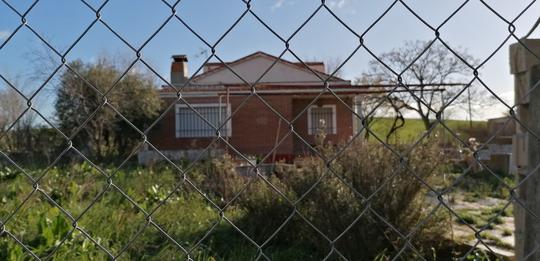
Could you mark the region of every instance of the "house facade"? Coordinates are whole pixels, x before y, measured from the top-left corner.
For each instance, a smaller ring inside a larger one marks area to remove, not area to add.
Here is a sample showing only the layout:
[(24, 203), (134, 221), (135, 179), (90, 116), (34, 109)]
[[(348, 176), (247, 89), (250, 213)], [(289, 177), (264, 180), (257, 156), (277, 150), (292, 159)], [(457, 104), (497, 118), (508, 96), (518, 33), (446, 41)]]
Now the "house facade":
[[(148, 148), (140, 153), (139, 160), (143, 162), (156, 158), (155, 149), (172, 159), (195, 159), (199, 157), (227, 152), (233, 155), (240, 153), (270, 162), (283, 160), (290, 161), (300, 155), (306, 155), (314, 153), (310, 147), (316, 144), (316, 136), (322, 132), (326, 134), (325, 142), (336, 144), (346, 141), (354, 135), (357, 120), (351, 109), (355, 108), (354, 102), (358, 92), (349, 81), (326, 75), (323, 62), (312, 62), (304, 64), (290, 62), (262, 52), (258, 52), (225, 64), (219, 63), (207, 63), (200, 74), (193, 77), (188, 84), (187, 57), (182, 55), (174, 56), (171, 68), (171, 82), (180, 92), (170, 87), (163, 87), (159, 92), (165, 108), (171, 107), (149, 135), (149, 141), (155, 148)], [(334, 93), (324, 92), (325, 86), (329, 87)], [(328, 79), (326, 86), (321, 79)]]

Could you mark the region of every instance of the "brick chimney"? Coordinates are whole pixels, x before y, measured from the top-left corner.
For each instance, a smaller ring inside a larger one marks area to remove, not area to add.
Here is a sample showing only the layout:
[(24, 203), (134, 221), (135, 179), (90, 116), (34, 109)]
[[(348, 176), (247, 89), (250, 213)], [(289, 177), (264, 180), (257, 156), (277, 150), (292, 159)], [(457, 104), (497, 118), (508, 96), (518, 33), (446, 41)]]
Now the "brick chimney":
[(173, 61), (171, 65), (171, 84), (176, 85), (180, 85), (185, 84), (188, 79), (188, 60), (186, 55), (173, 55), (172, 57)]

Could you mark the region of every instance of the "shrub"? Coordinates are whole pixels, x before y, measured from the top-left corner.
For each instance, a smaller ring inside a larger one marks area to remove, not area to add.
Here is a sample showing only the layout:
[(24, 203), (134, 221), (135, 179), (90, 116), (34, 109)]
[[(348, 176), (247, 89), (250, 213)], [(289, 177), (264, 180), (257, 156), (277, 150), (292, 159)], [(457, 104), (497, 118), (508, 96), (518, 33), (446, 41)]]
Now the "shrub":
[[(491, 197), (503, 199), (508, 199), (510, 196), (510, 192), (507, 188), (513, 186), (515, 182), (513, 177), (507, 174), (501, 173), (495, 173), (495, 175), (485, 170), (483, 171), (474, 173), (470, 172), (466, 173), (460, 181), (457, 186), (461, 189), (471, 194), (476, 198)], [(499, 178), (495, 177), (496, 174)]]
[(459, 215), (459, 219), (457, 221), (461, 223), (472, 225), (480, 226), (484, 221), (479, 218), (476, 216), (469, 213), (464, 212)]
[[(334, 162), (328, 164), (316, 158), (305, 161), (302, 168), (294, 168), (266, 179), (274, 188), (258, 178), (237, 202), (246, 212), (239, 224), (256, 242), (261, 243), (270, 240), (270, 245), (288, 246), (303, 243), (303, 247), (312, 247), (316, 258), (323, 257), (332, 251), (330, 240), (336, 240), (333, 246), (347, 258), (357, 260), (373, 259), (384, 251), (390, 256), (401, 248), (406, 243), (393, 228), (404, 234), (413, 233), (412, 242), (429, 252), (431, 246), (439, 247), (446, 226), (439, 222), (450, 222), (447, 216), (434, 215), (428, 218), (429, 204), (426, 200), (426, 187), (417, 178), (427, 181), (437, 173), (438, 153), (436, 146), (425, 143), (420, 145), (407, 155), (406, 159), (400, 159), (387, 149), (372, 143), (358, 141), (349, 146)], [(333, 155), (338, 149), (325, 147), (320, 149), (327, 155)], [(368, 202), (364, 199), (375, 193)], [(273, 237), (273, 233), (278, 229), (282, 229)], [(411, 232), (416, 226), (420, 227), (417, 231)], [(386, 220), (392, 227), (386, 224), (382, 219)], [(333, 171), (328, 171), (327, 166)]]
[(507, 237), (507, 236), (511, 236), (513, 234), (513, 230), (508, 228), (503, 228), (502, 236)]
[(211, 192), (213, 197), (222, 202), (229, 202), (239, 191), (247, 181), (244, 177), (240, 176), (235, 170), (236, 165), (231, 156), (226, 154), (222, 157), (213, 159), (210, 163), (200, 165), (204, 173), (204, 178), (198, 182), (205, 192)]

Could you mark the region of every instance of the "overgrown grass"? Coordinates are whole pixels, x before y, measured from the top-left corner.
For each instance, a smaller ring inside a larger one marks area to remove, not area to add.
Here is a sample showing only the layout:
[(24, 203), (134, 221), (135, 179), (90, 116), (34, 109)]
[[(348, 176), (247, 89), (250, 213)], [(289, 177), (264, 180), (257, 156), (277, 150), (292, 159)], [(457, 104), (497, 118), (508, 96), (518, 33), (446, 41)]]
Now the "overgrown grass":
[[(369, 260), (379, 257), (389, 258), (398, 253), (405, 259), (421, 258), (413, 251), (399, 252), (405, 242), (394, 229), (404, 233), (414, 232), (415, 237), (409, 241), (426, 258), (445, 252), (452, 256), (454, 246), (443, 236), (451, 220), (446, 212), (429, 212), (434, 206), (427, 197), (426, 187), (415, 178), (419, 177), (428, 182), (439, 172), (440, 157), (435, 143), (424, 142), (407, 154), (407, 165), (416, 172), (414, 178), (406, 168), (396, 168), (404, 159), (397, 158), (386, 148), (370, 142), (359, 141), (342, 152), (330, 166), (318, 159), (308, 157), (303, 165), (270, 175), (266, 179), (237, 175), (234, 161), (227, 157), (196, 164), (185, 174), (175, 169), (159, 165), (152, 168), (130, 168), (118, 170), (101, 166), (105, 173), (87, 164), (76, 164), (53, 168), (44, 173), (42, 169), (29, 170), (27, 174), (36, 179), (42, 176), (37, 187), (22, 172), (5, 168), (0, 171), (0, 220), (8, 222), (4, 228), (41, 258), (52, 258), (60, 260), (101, 260), (118, 256), (127, 260), (185, 260), (188, 256), (195, 260), (248, 260), (268, 258), (274, 260), (319, 260), (330, 254), (338, 260), (340, 254), (352, 260)], [(5, 232), (0, 238), (0, 260), (25, 260), (30, 258), (25, 250)], [(329, 156), (337, 151), (333, 146), (318, 146), (321, 153)], [(362, 197), (375, 194), (367, 204)], [(326, 171), (332, 167), (333, 173)]]
[(492, 208), (488, 207), (480, 209), (468, 209), (468, 208), (456, 210), (456, 212), (459, 216), (456, 221), (462, 223), (476, 226), (478, 228), (483, 228), (489, 221), (490, 225), (486, 229), (492, 229), (494, 225), (499, 225), (504, 224), (503, 217), (507, 217), (511, 215), (512, 211), (512, 206), (509, 206), (503, 210), (503, 206), (497, 206)]
[(513, 246), (501, 240), (499, 236), (493, 234), (487, 231), (484, 231), (480, 233), (481, 238), (489, 243), (502, 248), (509, 249), (513, 249)]
[[(503, 222), (499, 222), (495, 221), (498, 217), (495, 217), (493, 221), (492, 216), (484, 215), (481, 214), (476, 211), (474, 211), (467, 209), (464, 209), (456, 211), (460, 217), (456, 219), (458, 222), (475, 226), (476, 228), (480, 228), (493, 229), (494, 224), (500, 224)], [(489, 224), (487, 222), (491, 221)]]
[[(202, 194), (185, 181), (180, 173), (168, 167), (157, 167), (152, 169), (132, 168), (115, 172), (111, 169), (103, 168), (107, 175), (114, 175), (110, 180), (96, 169), (86, 163), (51, 169), (45, 173), (39, 169), (26, 172), (34, 178), (45, 174), (39, 183), (39, 190), (35, 190), (30, 181), (22, 172), (5, 168), (0, 171), (0, 220), (8, 222), (4, 228), (40, 258), (52, 258), (56, 260), (103, 260), (118, 256), (127, 260), (184, 260), (189, 255), (194, 260), (253, 260), (262, 257), (257, 246), (243, 235), (247, 235), (260, 245), (268, 240), (263, 249), (265, 256), (273, 260), (319, 260), (329, 253), (328, 242), (297, 215), (287, 226), (278, 230), (279, 226), (292, 209), (288, 203), (262, 182), (255, 182), (234, 202), (228, 203), (249, 179), (237, 175), (231, 168), (231, 161), (217, 161), (212, 164), (204, 163), (197, 165), (188, 174), (189, 181), (201, 189)], [(349, 192), (341, 191), (345, 188), (336, 180), (327, 180), (297, 207), (324, 233), (336, 237), (361, 213), (360, 205), (352, 207), (357, 197)], [(355, 233), (347, 233), (338, 243), (341, 251), (350, 255), (362, 244), (372, 244), (375, 252), (381, 246), (390, 246), (384, 242), (384, 231), (376, 229), (367, 234), (361, 242), (352, 240)], [(28, 252), (5, 233), (0, 238), (0, 260), (31, 260)], [(410, 204), (411, 211), (401, 213), (380, 212), (386, 215), (395, 215), (395, 218), (385, 217), (398, 226), (405, 226), (396, 221), (409, 219), (412, 225), (423, 213)], [(310, 179), (296, 179), (295, 184), (306, 188), (311, 185), (317, 172), (304, 173)], [(354, 231), (373, 228), (360, 224), (353, 227)], [(277, 186), (281, 182), (274, 176), (270, 179)], [(397, 210), (408, 205), (398, 205), (393, 209)], [(211, 199), (216, 205), (209, 202), (206, 198)], [(273, 236), (274, 231), (281, 232)], [(151, 219), (146, 218), (152, 213)]]
[(490, 197), (501, 199), (509, 199), (510, 195), (510, 189), (515, 183), (515, 178), (511, 175), (503, 173), (497, 173), (493, 174), (487, 171), (482, 171), (474, 173), (470, 172), (464, 175), (461, 173), (457, 173), (449, 175), (449, 181), (458, 180), (457, 184), (454, 186), (463, 193), (464, 193), (466, 201), (473, 202), (483, 198)]
[(502, 234), (502, 236), (509, 236), (513, 235), (514, 232), (512, 232), (514, 231), (508, 228), (504, 228)]
[[(75, 219), (76, 223), (67, 215), (51, 204), (45, 195), (32, 189), (32, 184), (20, 172), (4, 169), (0, 178), (0, 220), (7, 220), (6, 229), (40, 257), (52, 257), (58, 260), (103, 260), (109, 257), (100, 247), (107, 249), (112, 256), (121, 255), (125, 259), (164, 260), (185, 259), (187, 255), (175, 244), (180, 244), (196, 260), (248, 260), (257, 253), (220, 215), (219, 211), (205, 200), (203, 196), (183, 185), (179, 191), (174, 191), (174, 186), (183, 180), (172, 169), (164, 168), (158, 170), (132, 169), (116, 173), (111, 184), (107, 182), (107, 178), (87, 164), (63, 168), (52, 168), (44, 177), (40, 183), (40, 188)], [(25, 260), (29, 258), (22, 247), (5, 234), (0, 239), (0, 260)], [(231, 220), (235, 220), (242, 215), (242, 211), (235, 207), (229, 207), (222, 215)], [(120, 194), (127, 194), (136, 203), (134, 204)], [(41, 170), (29, 171), (29, 174), (37, 176)], [(204, 240), (200, 241), (213, 227), (213, 232)], [(145, 217), (152, 211), (152, 223)], [(28, 199), (17, 212), (18, 207), (28, 196)], [(86, 237), (80, 230), (89, 235), (95, 242)], [(171, 238), (166, 237), (161, 230), (165, 231)]]

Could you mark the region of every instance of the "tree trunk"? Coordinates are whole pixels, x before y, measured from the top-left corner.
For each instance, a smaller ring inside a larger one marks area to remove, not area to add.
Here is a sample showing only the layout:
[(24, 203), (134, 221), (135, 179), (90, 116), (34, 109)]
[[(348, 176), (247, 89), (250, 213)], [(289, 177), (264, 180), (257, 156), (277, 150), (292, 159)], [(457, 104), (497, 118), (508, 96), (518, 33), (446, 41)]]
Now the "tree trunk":
[(421, 119), (424, 125), (425, 131), (427, 131), (431, 128), (432, 124), (432, 122), (430, 121), (428, 116), (421, 115)]

